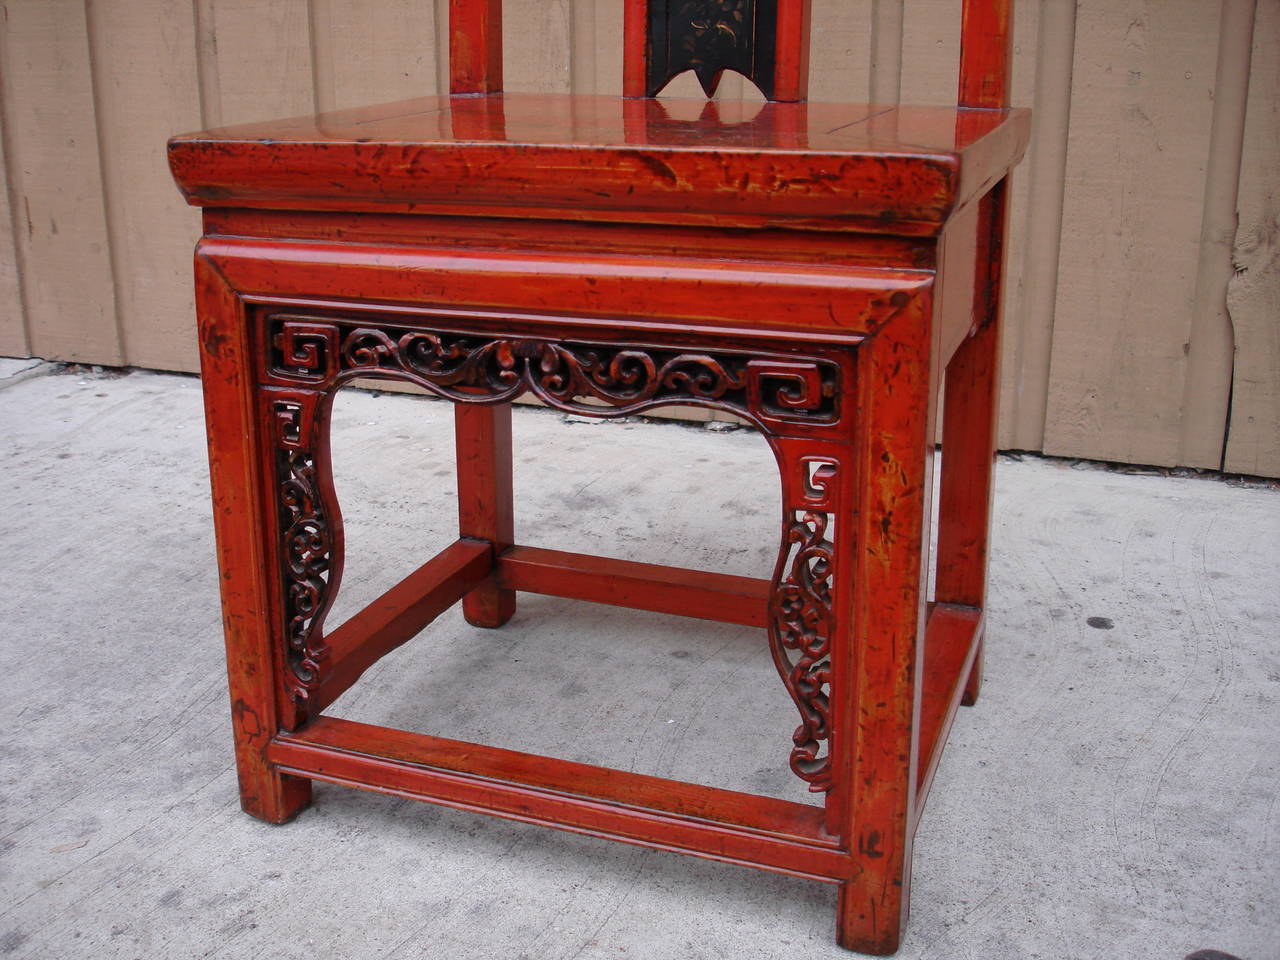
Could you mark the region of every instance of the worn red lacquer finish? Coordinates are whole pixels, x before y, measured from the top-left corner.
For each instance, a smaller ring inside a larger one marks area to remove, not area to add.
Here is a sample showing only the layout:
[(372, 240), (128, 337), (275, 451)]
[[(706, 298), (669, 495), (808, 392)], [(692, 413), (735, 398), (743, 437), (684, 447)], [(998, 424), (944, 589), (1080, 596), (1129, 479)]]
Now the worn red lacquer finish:
[[(310, 781), (325, 780), (838, 884), (837, 941), (873, 954), (895, 951), (905, 922), (913, 832), (958, 705), (977, 698), (991, 495), (1005, 179), (1027, 144), (1028, 115), (1008, 108), (1009, 2), (965, 2), (958, 107), (806, 104), (809, 4), (803, 0), (698, 5), (626, 0), (625, 98), (501, 94), (500, 0), (451, 0), (452, 95), (182, 136), (170, 141), (170, 166), (187, 199), (205, 208), (196, 287), (237, 762), (244, 809), (265, 821), (285, 822), (310, 802)], [(460, 601), (471, 624), (499, 628), (511, 619), (520, 590), (761, 627), (799, 721), (780, 735), (778, 759), (807, 784), (815, 804), (793, 803), (342, 721), (322, 712), (371, 665)], [(766, 580), (587, 556), (517, 543), (511, 467), (511, 400), (527, 392), (561, 410), (606, 418), (679, 403), (731, 411), (762, 432), (777, 457), (784, 500), (776, 569)], [(343, 537), (329, 454), (329, 412), (336, 389), (367, 377), (406, 380), (455, 403), (459, 483), (459, 539), (338, 629), (324, 627), (342, 573)], [(776, 98), (765, 104), (655, 100), (643, 95), (686, 66), (712, 87), (723, 68), (745, 69)], [(935, 603), (926, 602), (934, 421), (944, 370), (946, 395)]]

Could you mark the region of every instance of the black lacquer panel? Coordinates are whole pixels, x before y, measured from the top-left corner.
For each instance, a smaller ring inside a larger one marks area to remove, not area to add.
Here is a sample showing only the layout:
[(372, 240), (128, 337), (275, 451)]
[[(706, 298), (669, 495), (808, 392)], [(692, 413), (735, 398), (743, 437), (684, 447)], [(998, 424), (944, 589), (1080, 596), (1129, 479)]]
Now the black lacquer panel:
[(724, 69), (733, 69), (752, 80), (767, 98), (773, 99), (776, 46), (777, 0), (649, 0), (647, 96), (655, 96), (674, 76), (692, 69), (708, 97), (713, 96)]

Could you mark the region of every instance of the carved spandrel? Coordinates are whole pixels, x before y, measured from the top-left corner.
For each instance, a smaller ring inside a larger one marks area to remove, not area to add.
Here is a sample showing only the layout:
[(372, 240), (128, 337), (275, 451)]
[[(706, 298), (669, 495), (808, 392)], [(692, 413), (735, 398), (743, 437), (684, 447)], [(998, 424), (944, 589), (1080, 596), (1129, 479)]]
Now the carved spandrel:
[(288, 667), (284, 682), (295, 699), (305, 700), (309, 691), (321, 682), (329, 654), (320, 629), (336, 586), (334, 527), (326, 509), (315, 452), (315, 396), (283, 396), (270, 399), (276, 454), (276, 491), (280, 528), (280, 558), (283, 582), (283, 623)]
[(829, 748), (830, 728), (830, 686), (832, 678), (832, 640), (836, 632), (834, 592), (836, 565), (849, 560), (836, 556), (834, 531), (843, 469), (837, 460), (822, 453), (806, 452), (805, 445), (783, 440), (775, 446), (783, 474), (785, 511), (781, 543), (770, 602), (769, 637), (771, 652), (785, 686), (800, 714), (801, 722), (794, 732), (790, 766), (816, 793), (831, 789), (832, 777)]
[(693, 70), (707, 96), (714, 96), (723, 69), (733, 69), (752, 80), (767, 98), (772, 98), (776, 40), (776, 0), (649, 0), (649, 58), (646, 95), (655, 97), (671, 79), (687, 70)]
[(832, 776), (829, 752), (826, 747), (830, 734), (829, 690), (831, 678), (833, 544), (827, 537), (831, 516), (822, 512), (804, 511), (785, 524), (771, 604), (769, 629), (771, 650), (780, 675), (802, 718), (794, 734), (790, 762), (792, 770), (809, 784), (813, 793), (829, 790)]

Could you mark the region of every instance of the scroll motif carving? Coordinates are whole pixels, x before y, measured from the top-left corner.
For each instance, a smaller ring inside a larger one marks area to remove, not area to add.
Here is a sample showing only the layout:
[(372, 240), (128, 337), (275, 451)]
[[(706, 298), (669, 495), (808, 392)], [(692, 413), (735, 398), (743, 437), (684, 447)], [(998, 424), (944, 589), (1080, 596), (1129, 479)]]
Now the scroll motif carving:
[(693, 70), (707, 96), (714, 96), (723, 69), (733, 69), (750, 78), (768, 98), (772, 98), (776, 39), (776, 0), (649, 0), (649, 59), (647, 81), (647, 96), (655, 96), (675, 76), (687, 70)]
[(828, 359), (775, 357), (725, 351), (707, 352), (627, 344), (598, 344), (528, 338), (492, 337), (484, 334), (415, 329), (334, 321), (326, 327), (320, 320), (279, 316), (273, 317), (271, 375), (283, 381), (336, 383), (355, 376), (394, 373), (453, 400), (501, 402), (529, 390), (552, 407), (590, 415), (602, 415), (600, 403), (612, 408), (608, 415), (621, 415), (671, 403), (689, 403), (722, 407), (756, 419), (822, 423), (838, 420), (840, 365)]
[(809, 783), (811, 792), (830, 790), (832, 775), (829, 751), (830, 723), (829, 693), (832, 674), (832, 639), (835, 633), (834, 578), (836, 562), (833, 531), (840, 499), (841, 464), (830, 452), (801, 441), (786, 438), (773, 441), (784, 478), (786, 513), (770, 605), (769, 636), (772, 655), (784, 683), (800, 714), (801, 722), (794, 732), (790, 763), (794, 772)]
[(279, 399), (272, 404), (276, 426), (278, 502), (281, 527), (281, 557), (284, 579), (284, 622), (287, 656), (291, 673), (285, 680), (295, 698), (305, 699), (308, 691), (320, 682), (328, 651), (319, 635), (319, 626), (331, 598), (333, 543), (319, 486), (317, 467), (311, 448), (310, 419), (301, 403)]
[(822, 512), (805, 512), (785, 525), (771, 609), (770, 639), (773, 656), (786, 687), (799, 710), (802, 722), (794, 733), (790, 764), (795, 773), (810, 784), (810, 791), (819, 792), (829, 789), (831, 781), (830, 758), (822, 745), (829, 737), (829, 685), (831, 677), (832, 589), (833, 545), (826, 537), (830, 516)]
[(626, 348), (578, 348), (553, 342), (519, 339), (476, 341), (470, 338), (430, 333), (407, 333), (396, 339), (377, 329), (356, 329), (347, 336), (342, 347), (344, 366), (350, 369), (391, 366), (419, 376), (459, 399), (480, 395), (503, 399), (528, 389), (549, 402), (573, 406), (580, 398), (591, 398), (627, 408), (657, 399), (695, 398), (716, 400), (745, 390), (744, 364), (727, 364), (707, 354), (648, 351)]

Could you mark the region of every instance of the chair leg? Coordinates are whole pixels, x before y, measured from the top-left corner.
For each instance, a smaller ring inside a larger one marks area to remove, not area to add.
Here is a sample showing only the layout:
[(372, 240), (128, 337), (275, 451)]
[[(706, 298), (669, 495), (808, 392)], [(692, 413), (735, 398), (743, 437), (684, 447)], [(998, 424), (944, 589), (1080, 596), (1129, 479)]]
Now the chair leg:
[[(979, 607), (984, 606), (995, 448), (998, 330), (990, 323), (966, 340), (957, 350), (947, 370), (940, 491), (936, 601)], [(962, 702), (969, 706), (977, 701), (982, 672), (981, 645), (966, 684)]]
[(930, 351), (930, 297), (921, 296), (859, 348), (857, 423), (855, 429), (857, 486), (854, 515), (856, 567), (852, 572), (851, 615), (839, 657), (833, 689), (833, 749), (837, 757), (837, 778), (827, 807), (854, 862), (851, 877), (840, 885), (837, 904), (837, 941), (846, 948), (878, 955), (896, 951), (908, 914), (916, 783), (917, 717), (922, 684), (925, 583), (929, 537), (933, 415), (937, 377)]
[[(513, 544), (514, 520), (511, 417), (511, 404), (487, 405), (455, 403), (455, 430), (457, 457), (460, 536), (486, 540), (492, 543), (496, 554)], [(516, 608), (516, 591), (499, 588), (487, 580), (463, 598), (463, 609), (466, 620), (474, 626), (493, 628), (502, 626), (513, 616)]]
[(974, 661), (967, 678), (961, 701), (962, 705), (971, 706), (976, 704), (981, 687), (983, 668), (984, 645), (979, 641)]
[[(946, 370), (936, 592), (936, 601), (982, 608), (985, 602), (998, 403), (1000, 338), (998, 286), (1003, 190), (997, 190), (983, 200), (978, 227), (989, 237), (979, 268), (990, 271), (990, 281), (976, 284), (982, 301), (974, 305), (987, 320), (957, 348)], [(982, 649), (980, 645), (963, 694), (964, 705), (976, 704), (982, 677)]]
[(212, 490), (235, 750), (242, 806), (248, 814), (268, 822), (283, 824), (311, 803), (311, 780), (278, 774), (264, 756), (269, 740), (279, 729), (295, 726), (300, 718), (278, 682), (283, 664), (283, 638), (271, 612), (277, 608), (281, 578), (271, 533), (275, 526), (262, 520), (274, 514), (262, 497), (275, 486), (275, 474), (256, 408), (251, 343), (241, 304), (216, 271), (198, 257), (196, 265), (198, 314)]

